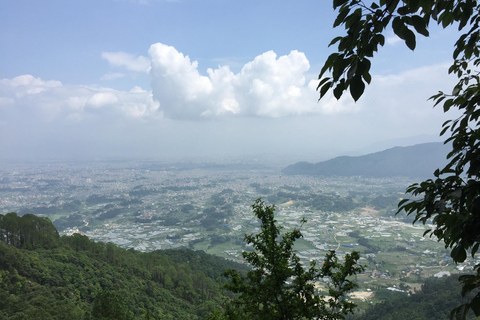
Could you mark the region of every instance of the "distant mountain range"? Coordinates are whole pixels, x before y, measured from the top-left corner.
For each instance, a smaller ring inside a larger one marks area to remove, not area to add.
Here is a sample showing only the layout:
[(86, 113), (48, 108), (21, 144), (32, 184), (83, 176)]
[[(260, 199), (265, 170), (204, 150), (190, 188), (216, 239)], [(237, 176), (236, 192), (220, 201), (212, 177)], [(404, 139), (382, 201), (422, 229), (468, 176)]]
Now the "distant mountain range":
[(395, 147), (382, 151), (361, 156), (342, 156), (318, 163), (299, 162), (288, 166), (281, 171), (289, 175), (311, 175), (334, 176), (354, 176), (375, 177), (375, 178), (401, 176), (420, 178), (433, 177), (433, 172), (438, 168), (442, 168), (447, 164), (446, 156), (451, 148), (439, 142), (434, 142), (405, 147)]

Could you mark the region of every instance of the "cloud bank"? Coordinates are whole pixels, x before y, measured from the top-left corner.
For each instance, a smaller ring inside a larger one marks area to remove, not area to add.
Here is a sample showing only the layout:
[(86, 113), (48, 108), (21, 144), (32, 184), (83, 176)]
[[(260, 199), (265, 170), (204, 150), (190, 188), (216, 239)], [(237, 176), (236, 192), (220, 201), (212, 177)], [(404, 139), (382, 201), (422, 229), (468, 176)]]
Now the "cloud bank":
[[(391, 75), (374, 77), (372, 85), (367, 88), (364, 96), (357, 104), (347, 95), (338, 101), (330, 95), (318, 102), (317, 80), (311, 78), (310, 64), (304, 53), (294, 50), (287, 55), (279, 56), (272, 50), (261, 54), (245, 64), (238, 73), (232, 72), (229, 66), (220, 66), (215, 69), (209, 68), (204, 75), (200, 73), (198, 63), (171, 46), (156, 42), (148, 51), (148, 57), (136, 56), (123, 52), (105, 52), (101, 55), (113, 67), (144, 74), (150, 78), (151, 92), (135, 86), (129, 92), (102, 87), (81, 85), (66, 85), (54, 80), (43, 80), (30, 75), (22, 75), (12, 79), (0, 79), (0, 108), (3, 122), (8, 121), (9, 115), (29, 111), (40, 119), (79, 121), (101, 117), (111, 118), (120, 117), (145, 121), (155, 121), (166, 118), (173, 120), (207, 120), (227, 118), (279, 118), (295, 116), (316, 115), (330, 116), (346, 114), (366, 115), (383, 114), (383, 119), (391, 117), (399, 121), (403, 118), (414, 117), (428, 117), (429, 109), (423, 108), (429, 95), (434, 94), (445, 81), (445, 65), (426, 67)], [(123, 72), (111, 72), (101, 78), (111, 80), (127, 77)]]
[[(415, 135), (439, 133), (442, 122), (455, 115), (445, 115), (440, 108), (433, 109), (428, 97), (440, 90), (449, 91), (456, 79), (446, 77), (448, 65), (435, 65), (384, 76), (373, 76), (372, 84), (366, 88), (364, 96), (356, 103), (347, 95), (338, 101), (330, 95), (318, 102), (316, 72), (310, 70), (310, 63), (304, 53), (294, 50), (288, 54), (279, 56), (273, 51), (266, 52), (245, 63), (236, 74), (226, 65), (208, 69), (202, 75), (198, 62), (168, 45), (157, 43), (151, 46), (147, 56), (137, 56), (122, 52), (103, 53), (102, 57), (107, 60), (112, 70), (103, 79), (131, 81), (132, 89), (126, 91), (91, 85), (67, 85), (55, 80), (46, 80), (30, 75), (22, 75), (9, 79), (0, 79), (0, 150), (17, 154), (24, 149), (24, 154), (35, 156), (41, 152), (53, 154), (61, 149), (65, 155), (82, 154), (136, 154), (140, 155), (191, 154), (212, 154), (220, 151), (226, 154), (245, 152), (274, 152), (280, 150), (300, 154), (302, 150), (332, 150), (342, 145), (344, 150), (377, 141)], [(146, 90), (134, 85), (139, 73), (150, 80), (151, 90)]]

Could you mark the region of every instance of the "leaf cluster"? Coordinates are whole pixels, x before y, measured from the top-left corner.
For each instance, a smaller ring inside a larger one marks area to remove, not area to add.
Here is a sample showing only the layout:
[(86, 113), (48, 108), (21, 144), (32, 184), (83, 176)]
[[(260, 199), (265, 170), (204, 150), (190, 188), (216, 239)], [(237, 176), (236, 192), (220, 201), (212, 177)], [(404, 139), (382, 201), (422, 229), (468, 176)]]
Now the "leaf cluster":
[(470, 25), (470, 30), (457, 41), (454, 53), (458, 55), (462, 51), (468, 52), (471, 46), (478, 38), (471, 34), (473, 28), (479, 28), (477, 19), (479, 7), (476, 0), (455, 1), (449, 0), (385, 0), (373, 1), (349, 0), (333, 0), (333, 8), (339, 11), (333, 27), (343, 26), (346, 32), (345, 36), (339, 36), (333, 39), (329, 46), (337, 44), (337, 50), (328, 57), (319, 75), (319, 82), (317, 89), (320, 93), (320, 100), (331, 88), (335, 97), (339, 99), (347, 89), (355, 102), (364, 94), (365, 84), (370, 84), (371, 80), (370, 70), (372, 57), (385, 43), (384, 33), (390, 26), (397, 37), (403, 40), (409, 49), (414, 50), (416, 46), (416, 35), (429, 36), (429, 23), (433, 21), (445, 28), (457, 22), (460, 31)]
[[(480, 110), (479, 106), (480, 98), (480, 78), (477, 69), (480, 64), (480, 53), (478, 42), (480, 35), (478, 24), (480, 18), (477, 14), (471, 20), (475, 22), (471, 29), (458, 40), (454, 54), (455, 60), (453, 65), (449, 68), (449, 72), (457, 75), (459, 81), (450, 94), (441, 92), (431, 97), (436, 106), (442, 104), (445, 113), (454, 108), (462, 112), (458, 118), (446, 121), (440, 135), (451, 134), (444, 142), (451, 145), (452, 149), (447, 156), (448, 163), (444, 168), (434, 171), (435, 179), (430, 179), (410, 186), (406, 191), (415, 196), (421, 196), (420, 200), (402, 200), (399, 204), (399, 211), (403, 210), (408, 214), (415, 214), (415, 220), (424, 223), (431, 220), (435, 224), (435, 229), (426, 231), (445, 243), (446, 247), (452, 248), (451, 255), (455, 262), (464, 262), (469, 252), (473, 258), (478, 251), (480, 244), (480, 180)], [(480, 317), (480, 292), (474, 299), (454, 310), (460, 318), (471, 308), (476, 315)], [(480, 290), (480, 265), (476, 265), (477, 275), (460, 278), (466, 287), (476, 282), (476, 291)]]
[[(347, 35), (333, 39), (331, 45), (337, 43), (337, 52), (329, 56), (321, 71), (319, 89), (321, 99), (331, 88), (337, 100), (348, 88), (354, 100), (358, 100), (365, 90), (365, 83), (370, 83), (370, 74), (362, 67), (358, 73), (358, 66), (370, 65), (370, 59), (380, 46), (384, 45), (384, 33), (390, 25), (395, 35), (405, 41), (406, 46), (412, 50), (416, 48), (416, 38), (418, 34), (428, 37), (429, 23), (434, 22), (446, 28), (455, 24), (462, 33), (454, 46), (453, 55), (454, 62), (448, 72), (456, 75), (459, 81), (450, 94), (441, 92), (431, 97), (437, 106), (442, 103), (445, 113), (454, 108), (462, 113), (460, 117), (444, 122), (441, 134), (451, 133), (444, 143), (452, 145), (452, 151), (447, 155), (448, 163), (444, 168), (434, 171), (435, 179), (430, 179), (410, 186), (406, 192), (420, 198), (416, 200), (402, 200), (399, 204), (399, 210), (415, 216), (414, 222), (423, 222), (432, 221), (436, 227), (432, 230), (427, 230), (425, 234), (434, 235), (448, 247), (452, 248), (451, 255), (455, 262), (464, 262), (469, 252), (474, 257), (480, 246), (480, 168), (480, 81), (478, 69), (480, 62), (480, 4), (475, 0), (382, 0), (368, 2), (357, 0), (333, 0), (333, 6), (340, 11), (333, 27), (344, 25)], [(464, 285), (464, 294), (474, 291), (476, 294), (472, 300), (453, 310), (452, 315), (460, 319), (464, 319), (469, 310), (473, 310), (476, 316), (480, 316), (480, 264), (475, 266), (476, 274), (460, 278)], [(331, 73), (331, 77), (323, 76), (327, 71)]]

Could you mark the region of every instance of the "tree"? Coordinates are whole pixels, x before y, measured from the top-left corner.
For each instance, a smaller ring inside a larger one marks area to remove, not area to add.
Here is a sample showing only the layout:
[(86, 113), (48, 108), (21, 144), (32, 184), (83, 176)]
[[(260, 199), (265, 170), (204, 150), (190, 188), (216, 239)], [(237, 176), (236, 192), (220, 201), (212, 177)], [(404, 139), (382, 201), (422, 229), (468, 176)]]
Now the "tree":
[(31, 249), (42, 248), (46, 249), (56, 247), (59, 241), (59, 234), (50, 220), (45, 217), (38, 217), (32, 214), (27, 214), (20, 216), (12, 212), (13, 213), (8, 213), (4, 216), (0, 214), (0, 240), (8, 244), (21, 248)]
[[(261, 231), (257, 234), (245, 235), (245, 242), (253, 246), (254, 252), (243, 252), (243, 257), (254, 268), (244, 276), (235, 270), (230, 269), (224, 272), (229, 281), (222, 287), (236, 295), (226, 303), (222, 318), (229, 319), (305, 319), (343, 319), (345, 314), (352, 313), (355, 304), (344, 299), (346, 293), (357, 286), (348, 278), (364, 269), (358, 265), (359, 254), (355, 252), (346, 255), (343, 264), (339, 262), (333, 250), (326, 255), (325, 264), (319, 269), (313, 260), (308, 269), (304, 269), (293, 247), (296, 240), (302, 237), (301, 231), (297, 228), (290, 232), (281, 233), (282, 228), (274, 218), (275, 206), (267, 206), (259, 198), (252, 206), (254, 214), (261, 221)], [(318, 293), (315, 287), (315, 282), (323, 278), (329, 279), (328, 296), (323, 296)]]
[[(408, 48), (414, 51), (416, 44), (416, 35), (429, 36), (429, 23), (436, 23), (445, 28), (456, 25), (462, 33), (454, 46), (453, 57), (454, 61), (448, 72), (457, 75), (459, 80), (450, 94), (441, 92), (431, 97), (435, 106), (443, 103), (444, 113), (455, 107), (463, 113), (460, 117), (444, 122), (440, 135), (451, 134), (444, 143), (451, 143), (452, 149), (448, 156), (449, 163), (443, 168), (435, 171), (434, 178), (412, 185), (406, 191), (419, 199), (403, 199), (399, 204), (399, 212), (403, 210), (409, 215), (415, 214), (414, 223), (418, 221), (425, 223), (431, 220), (436, 227), (432, 230), (428, 230), (424, 233), (432, 235), (445, 242), (446, 248), (452, 248), (451, 255), (455, 262), (464, 262), (469, 252), (474, 257), (480, 245), (480, 100), (480, 80), (478, 67), (480, 63), (480, 6), (476, 0), (386, 0), (372, 1), (367, 5), (365, 1), (355, 0), (333, 0), (333, 7), (339, 11), (333, 27), (344, 25), (347, 35), (334, 38), (329, 45), (337, 44), (337, 51), (329, 56), (321, 70), (319, 86), (320, 99), (331, 89), (338, 100), (347, 89), (355, 101), (361, 97), (365, 89), (365, 83), (369, 84), (371, 80), (370, 69), (371, 64), (370, 59), (385, 42), (384, 33), (390, 25), (395, 34), (404, 41)], [(464, 318), (471, 308), (476, 316), (480, 316), (480, 263), (474, 267), (474, 274), (459, 277), (463, 284), (462, 294), (464, 297), (473, 292), (474, 296), (471, 300), (452, 311), (459, 318)]]
[(121, 295), (115, 292), (107, 291), (101, 291), (95, 298), (92, 308), (91, 319), (94, 320), (133, 320), (133, 313), (129, 311)]

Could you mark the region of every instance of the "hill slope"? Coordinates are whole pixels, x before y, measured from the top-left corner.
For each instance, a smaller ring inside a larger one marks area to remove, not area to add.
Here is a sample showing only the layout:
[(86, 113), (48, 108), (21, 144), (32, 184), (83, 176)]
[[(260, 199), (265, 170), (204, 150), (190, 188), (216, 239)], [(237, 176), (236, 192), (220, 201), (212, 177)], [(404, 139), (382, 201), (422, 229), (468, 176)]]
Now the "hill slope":
[(342, 156), (314, 164), (305, 162), (301, 162), (288, 166), (281, 171), (289, 175), (311, 175), (334, 176), (359, 176), (379, 178), (399, 176), (414, 177), (432, 177), (435, 169), (443, 167), (447, 163), (446, 158), (449, 148), (442, 143), (427, 143), (406, 147), (396, 147), (382, 151), (362, 156)]
[[(421, 290), (407, 297), (404, 293), (393, 292), (382, 289), (385, 300), (381, 303), (374, 305), (361, 315), (352, 317), (349, 319), (362, 320), (402, 320), (406, 319), (415, 320), (449, 320), (452, 309), (466, 302), (461, 298), (461, 285), (458, 279), (458, 275), (451, 276), (438, 279), (434, 278), (425, 279), (425, 283), (422, 285)], [(475, 318), (471, 310), (466, 319), (473, 319)]]
[(13, 213), (0, 216), (0, 319), (11, 320), (49, 319), (53, 320), (146, 319), (150, 316), (156, 319), (202, 319), (211, 309), (219, 306), (221, 299), (216, 280), (228, 268), (239, 268), (245, 270), (245, 266), (236, 264), (221, 258), (190, 250), (174, 250), (146, 253), (123, 249), (110, 243), (95, 242), (79, 234), (60, 237), (50, 220), (30, 215), (20, 217)]

